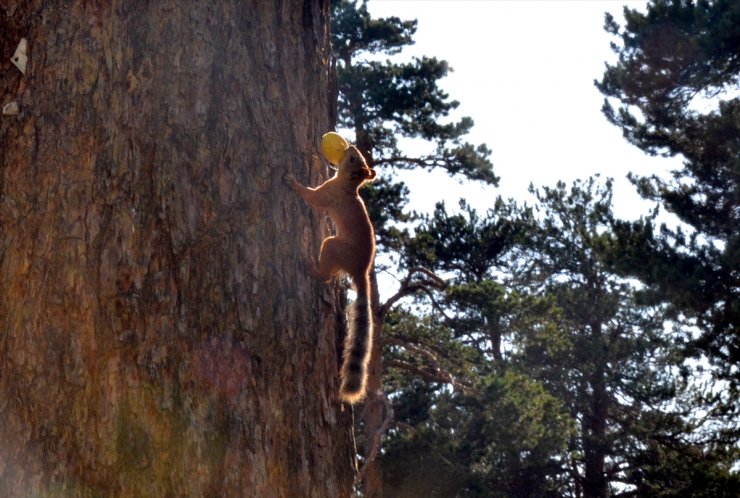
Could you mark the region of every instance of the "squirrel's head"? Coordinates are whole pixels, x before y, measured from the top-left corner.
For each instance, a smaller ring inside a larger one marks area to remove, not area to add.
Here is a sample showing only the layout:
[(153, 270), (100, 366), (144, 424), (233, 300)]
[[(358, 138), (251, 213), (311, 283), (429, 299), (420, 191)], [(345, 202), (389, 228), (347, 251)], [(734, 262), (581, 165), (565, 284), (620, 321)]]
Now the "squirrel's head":
[(346, 150), (338, 165), (338, 174), (351, 180), (356, 181), (358, 185), (366, 181), (372, 181), (376, 176), (376, 172), (368, 166), (365, 159), (357, 148), (351, 145)]

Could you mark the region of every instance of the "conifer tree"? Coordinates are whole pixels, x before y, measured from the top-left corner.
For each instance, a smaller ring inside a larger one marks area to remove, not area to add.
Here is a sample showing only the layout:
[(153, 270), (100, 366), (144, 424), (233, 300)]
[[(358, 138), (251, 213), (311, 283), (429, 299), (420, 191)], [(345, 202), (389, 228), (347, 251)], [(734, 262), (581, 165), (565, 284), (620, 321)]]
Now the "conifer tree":
[[(432, 57), (416, 58), (407, 63), (388, 59), (412, 43), (417, 21), (403, 21), (395, 17), (376, 19), (372, 18), (364, 1), (337, 0), (332, 2), (332, 17), (331, 34), (337, 72), (338, 127), (354, 131), (356, 144), (379, 174), (379, 178), (362, 192), (377, 233), (379, 250), (386, 260), (398, 260), (410, 235), (400, 224), (412, 220), (412, 215), (405, 210), (408, 192), (407, 186), (393, 178), (392, 173), (400, 169), (426, 169), (441, 168), (450, 174), (495, 185), (498, 181), (489, 158), (490, 152), (485, 145), (474, 146), (463, 139), (473, 125), (471, 118), (447, 122), (450, 112), (458, 106), (439, 86), (439, 82), (450, 70), (447, 63)], [(381, 359), (382, 349), (391, 339), (398, 347), (419, 352), (423, 350), (418, 344), (407, 343), (403, 337), (390, 337), (384, 324), (384, 319), (398, 300), (407, 295), (442, 284), (440, 279), (421, 268), (408, 268), (408, 274), (402, 281), (398, 292), (382, 304), (377, 291), (377, 270), (370, 276), (375, 284), (374, 308), (376, 316), (375, 347), (370, 365), (369, 396), (364, 414), (366, 448), (361, 476), (365, 479), (364, 493), (368, 498), (380, 494), (380, 478), (372, 461), (376, 453), (380, 434), (389, 420), (390, 406), (383, 397), (377, 398), (383, 370)], [(408, 154), (399, 145), (399, 138), (419, 139), (431, 147), (431, 152), (419, 155)], [(414, 372), (412, 365), (399, 363), (398, 367)]]
[[(407, 317), (399, 317), (407, 334), (419, 337), (449, 337), (443, 349), (448, 358), (455, 354), (460, 389), (439, 389), (439, 385), (415, 383), (404, 377), (394, 378), (400, 426), (414, 429), (393, 432), (383, 457), (389, 495), (421, 488), (426, 496), (610, 496), (621, 488), (629, 496), (652, 496), (659, 488), (668, 496), (687, 496), (701, 489), (688, 476), (694, 476), (720, 497), (731, 493), (739, 475), (730, 471), (733, 459), (732, 446), (708, 443), (712, 427), (692, 418), (692, 391), (686, 379), (693, 374), (676, 353), (677, 333), (665, 333), (663, 307), (642, 305), (634, 299), (634, 287), (613, 272), (601, 257), (613, 222), (610, 181), (602, 185), (592, 178), (568, 188), (563, 184), (537, 191), (536, 210), (523, 209), (500, 201), (483, 217), (469, 209), (451, 216), (442, 205), (421, 225), (410, 254), (412, 263), (453, 274), (446, 295), (445, 315), (431, 313), (420, 326)], [(413, 361), (397, 351), (398, 361)], [(393, 465), (401, 459), (408, 465)], [(492, 336), (491, 329), (504, 333)]]
[[(608, 66), (598, 86), (606, 98), (603, 110), (608, 120), (622, 129), (627, 140), (648, 154), (682, 157), (683, 166), (668, 179), (641, 176), (639, 171), (633, 172), (632, 179), (643, 197), (655, 201), (680, 219), (684, 228), (655, 227), (650, 217), (632, 223), (620, 222), (614, 225), (618, 235), (612, 261), (621, 272), (638, 277), (650, 287), (642, 294), (644, 299), (654, 302), (666, 301), (672, 305), (675, 318), (692, 320), (702, 332), (686, 351), (691, 354), (706, 354), (714, 364), (716, 375), (737, 384), (740, 380), (740, 209), (740, 100), (737, 89), (740, 80), (740, 3), (733, 0), (652, 0), (645, 11), (625, 7), (623, 27), (607, 14), (605, 29), (617, 38), (613, 48), (619, 57), (617, 62)], [(737, 396), (733, 407), (725, 405), (734, 417), (738, 414)]]

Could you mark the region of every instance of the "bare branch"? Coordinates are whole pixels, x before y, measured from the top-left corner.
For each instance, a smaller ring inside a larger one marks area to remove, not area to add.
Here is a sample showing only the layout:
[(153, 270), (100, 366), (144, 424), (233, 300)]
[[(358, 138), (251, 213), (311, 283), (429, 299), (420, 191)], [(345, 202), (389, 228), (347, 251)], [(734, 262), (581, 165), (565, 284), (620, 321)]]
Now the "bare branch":
[(371, 406), (378, 404), (382, 404), (384, 408), (384, 418), (377, 430), (373, 433), (371, 441), (369, 441), (370, 449), (361, 467), (355, 476), (355, 485), (357, 486), (364, 478), (368, 465), (375, 460), (380, 448), (382, 435), (384, 434), (393, 421), (394, 415), (394, 411), (390, 402), (385, 394), (379, 391), (373, 394), (373, 399), (365, 404), (362, 416), (363, 418)]
[(384, 158), (376, 159), (373, 163), (374, 166), (380, 166), (385, 164), (406, 163), (411, 164), (425, 168), (446, 167), (450, 165), (452, 161), (432, 155), (421, 157), (395, 156)]
[[(444, 313), (434, 298), (430, 290), (432, 288), (440, 290), (446, 288), (447, 282), (429, 270), (423, 267), (416, 266), (409, 269), (407, 274), (402, 281), (398, 291), (379, 307), (378, 313), (382, 320), (388, 312), (399, 300), (420, 290), (428, 294), (434, 305), (444, 314)], [(414, 276), (419, 273), (428, 277), (413, 281)]]
[(409, 351), (424, 357), (436, 365), (438, 361), (437, 357), (430, 351), (427, 350), (420, 346), (416, 345), (404, 340), (392, 337), (385, 337), (381, 340), (383, 344), (390, 344), (398, 346), (403, 348)]
[[(436, 344), (427, 342), (427, 341), (415, 338), (410, 338), (402, 335), (398, 335), (391, 338), (404, 344), (414, 344), (427, 350), (433, 354), (440, 356), (444, 359), (451, 360), (448, 354), (448, 350)], [(385, 341), (386, 337), (381, 340)]]
[(415, 266), (409, 269), (409, 276), (415, 273), (422, 273), (426, 275), (430, 278), (435, 282), (437, 288), (442, 289), (446, 288), (447, 282), (443, 279), (430, 270), (426, 268), (419, 266)]
[(455, 388), (465, 393), (474, 393), (475, 389), (468, 385), (459, 381), (449, 372), (440, 368), (435, 366), (434, 370), (417, 366), (408, 362), (390, 359), (383, 362), (388, 366), (408, 371), (425, 380), (432, 382), (437, 382), (449, 384)]
[(452, 319), (445, 311), (441, 304), (439, 304), (437, 300), (428, 287), (423, 287), (421, 290), (426, 293), (430, 300), (433, 306), (441, 315), (445, 317), (445, 319), (449, 321)]
[(426, 359), (428, 363), (424, 369), (400, 360), (389, 360), (385, 363), (396, 361), (398, 362), (397, 366), (422, 376), (429, 380), (442, 382), (451, 384), (464, 392), (473, 392), (473, 389), (468, 382), (463, 381), (457, 378), (446, 368), (440, 365), (438, 357), (434, 354), (435, 352), (443, 357), (446, 357), (445, 352), (439, 348), (419, 343), (413, 344), (411, 341), (392, 337), (386, 337), (382, 340), (384, 345), (389, 344), (398, 346), (410, 352)]

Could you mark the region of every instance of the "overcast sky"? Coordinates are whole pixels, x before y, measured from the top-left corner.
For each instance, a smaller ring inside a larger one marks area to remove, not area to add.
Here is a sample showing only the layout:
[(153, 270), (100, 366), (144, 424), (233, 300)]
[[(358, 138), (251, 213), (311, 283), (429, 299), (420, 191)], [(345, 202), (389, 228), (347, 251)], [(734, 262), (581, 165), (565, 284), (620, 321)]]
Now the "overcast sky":
[(681, 165), (675, 160), (649, 157), (623, 139), (620, 130), (607, 122), (600, 110), (603, 98), (592, 82), (603, 74), (605, 61), (613, 61), (616, 57), (608, 45), (612, 38), (603, 29), (605, 10), (620, 20), (623, 5), (642, 9), (647, 1), (575, 0), (476, 0), (371, 0), (367, 6), (374, 17), (398, 16), (402, 19), (418, 19), (416, 44), (404, 50), (403, 57), (427, 55), (447, 60), (454, 70), (440, 85), (460, 104), (458, 116), (471, 116), (476, 123), (468, 140), (475, 144), (486, 143), (493, 152), (494, 171), (502, 178), (498, 189), (459, 184), (442, 174), (425, 174), (423, 183), (417, 176), (404, 177), (411, 188), (412, 208), (431, 211), (436, 200), (443, 196), (454, 207), (459, 197), (465, 197), (476, 207), (484, 210), (496, 195), (528, 200), (527, 185), (553, 185), (559, 180), (569, 182), (596, 174), (615, 179), (614, 211), (623, 218), (637, 218), (652, 206), (641, 200), (625, 177), (630, 170), (639, 174), (664, 173)]

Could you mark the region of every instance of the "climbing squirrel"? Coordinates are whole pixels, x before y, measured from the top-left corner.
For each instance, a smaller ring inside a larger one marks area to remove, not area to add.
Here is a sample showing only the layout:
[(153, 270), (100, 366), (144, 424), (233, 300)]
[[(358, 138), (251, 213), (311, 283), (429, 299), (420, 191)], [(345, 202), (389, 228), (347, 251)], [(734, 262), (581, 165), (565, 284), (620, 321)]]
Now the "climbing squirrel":
[[(353, 405), (365, 396), (368, 363), (372, 347), (373, 323), (370, 299), (370, 287), (369, 272), (373, 263), (375, 248), (374, 231), (366, 209), (358, 191), (365, 182), (373, 180), (377, 174), (367, 164), (363, 156), (355, 146), (348, 145), (343, 139), (327, 134), (322, 140), (322, 150), (329, 162), (336, 162), (337, 170), (334, 176), (316, 188), (309, 188), (302, 185), (290, 174), (283, 176), (288, 185), (313, 207), (327, 209), (336, 227), (336, 235), (328, 237), (322, 243), (317, 265), (310, 263), (308, 271), (311, 276), (327, 283), (341, 270), (351, 277), (358, 296), (351, 306), (340, 377), (340, 397)], [(335, 139), (341, 141), (342, 147), (333, 154), (327, 151), (325, 144)]]

